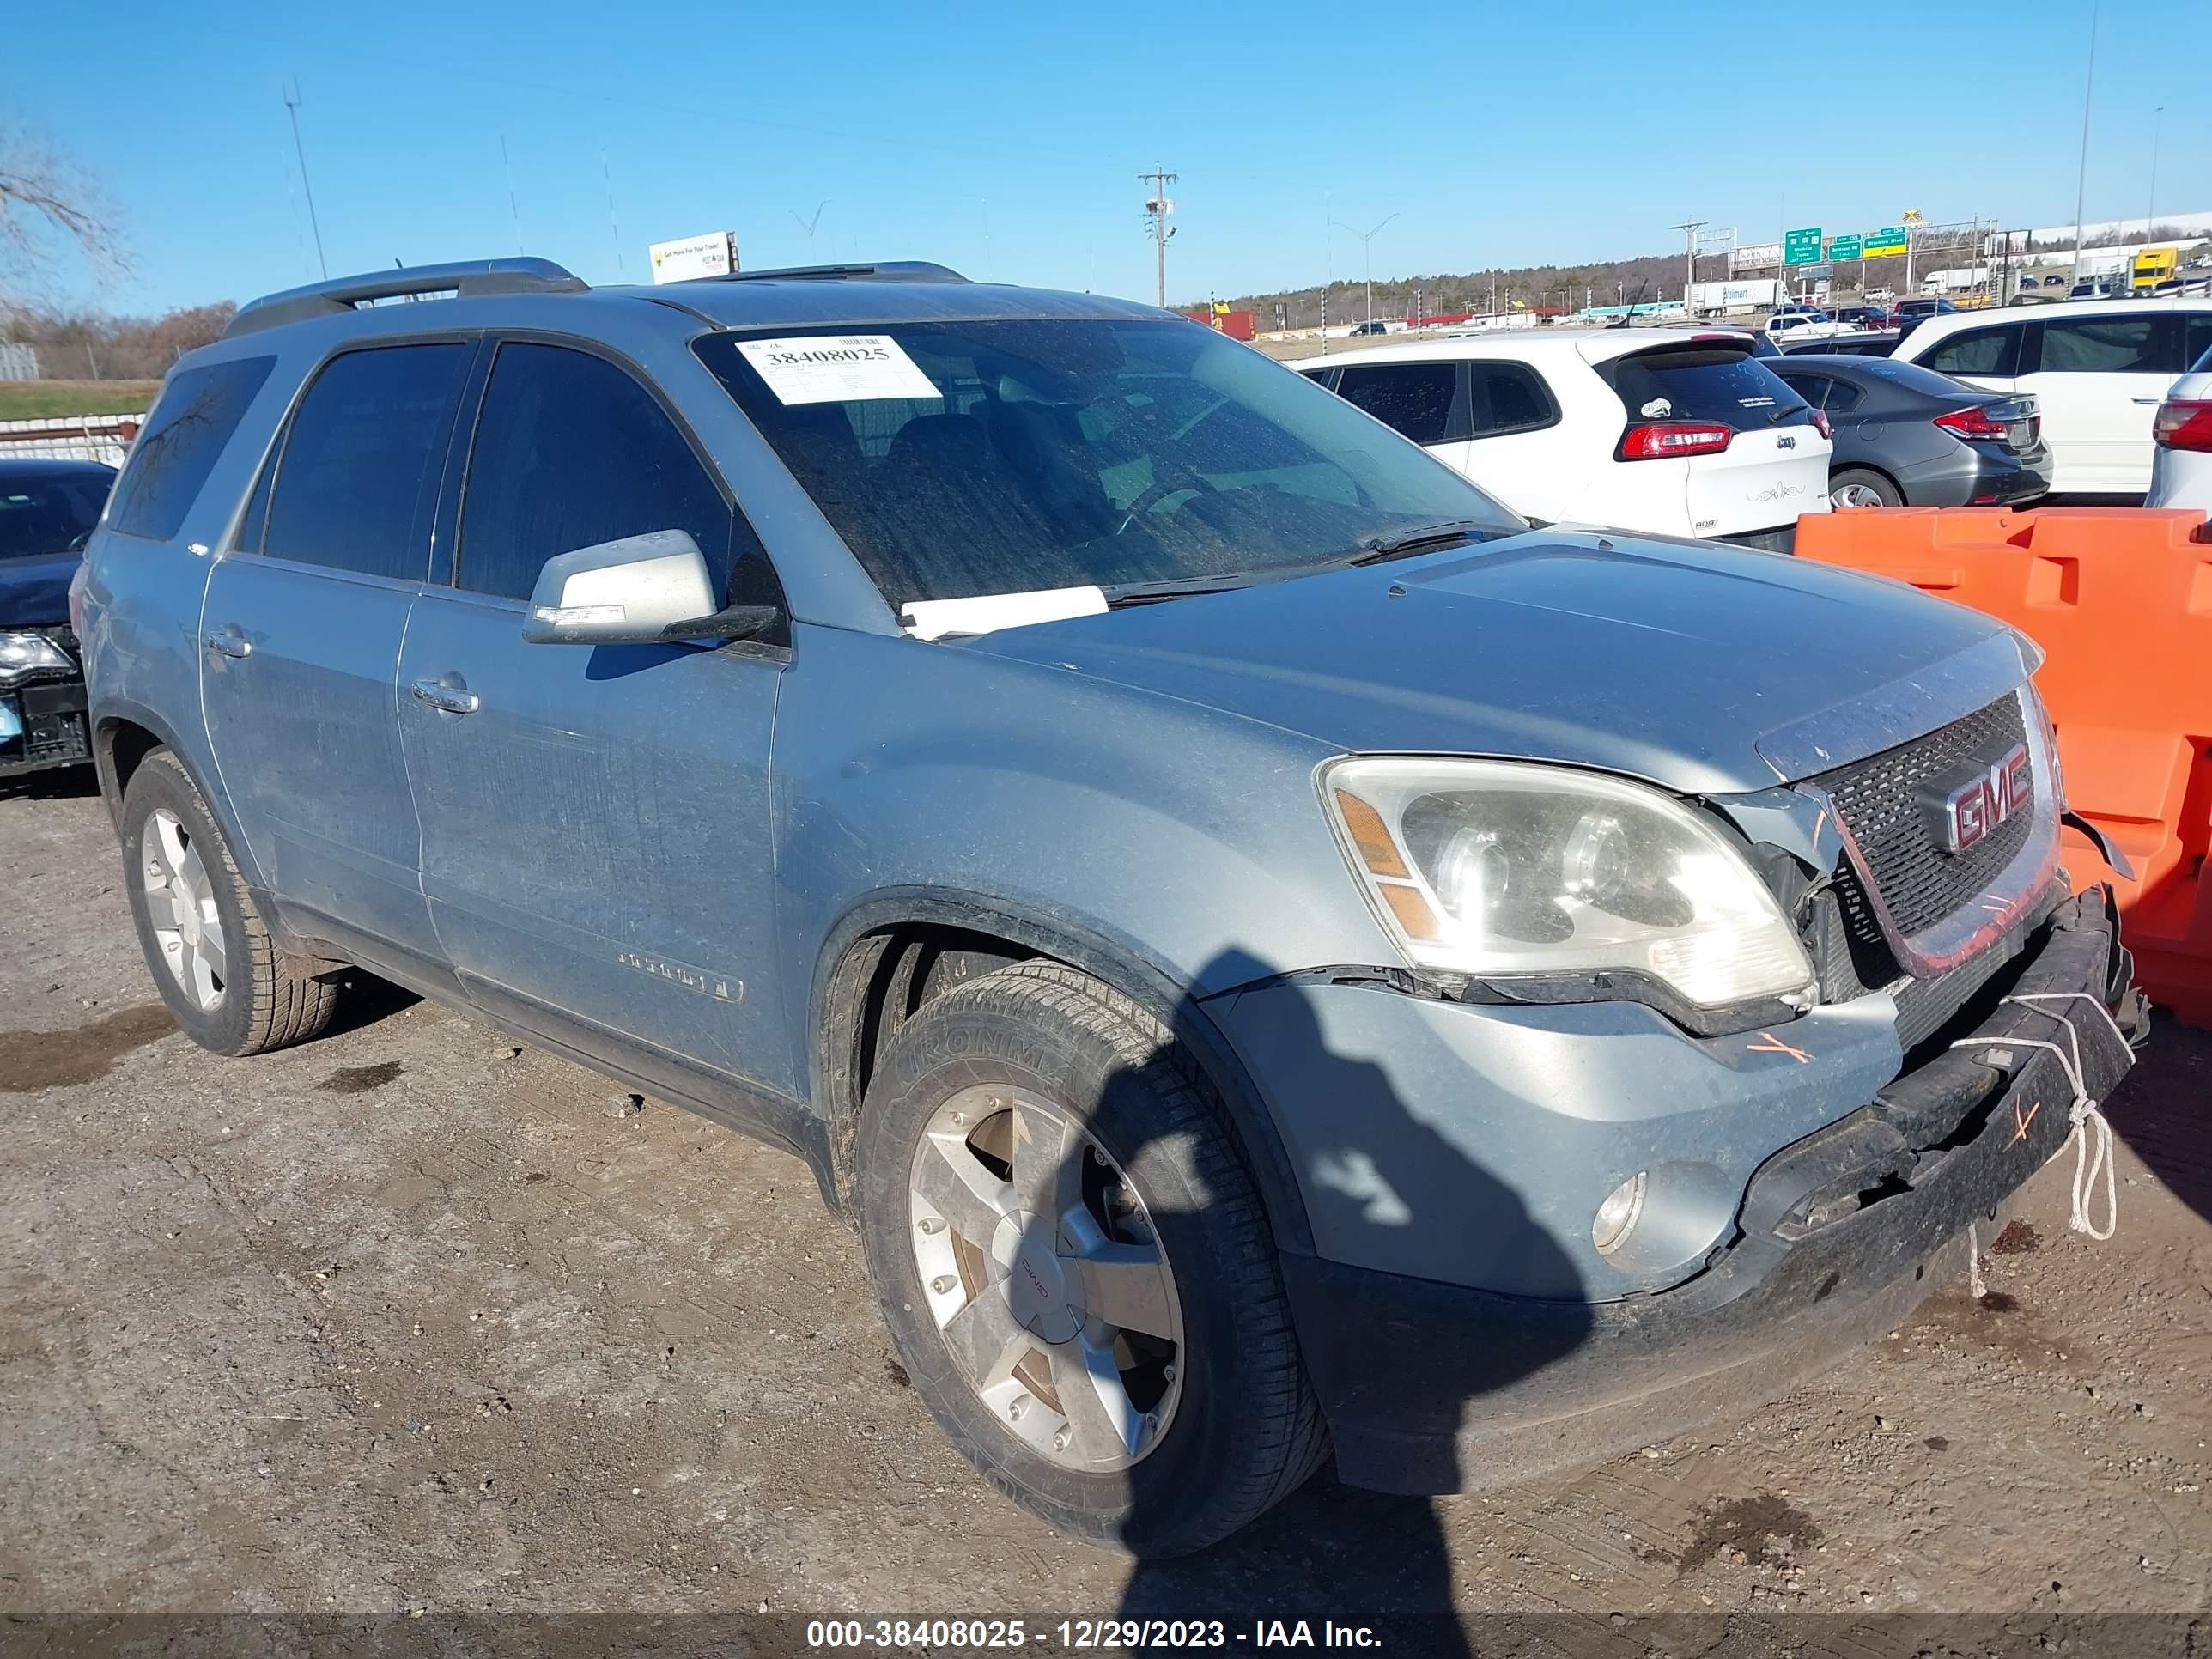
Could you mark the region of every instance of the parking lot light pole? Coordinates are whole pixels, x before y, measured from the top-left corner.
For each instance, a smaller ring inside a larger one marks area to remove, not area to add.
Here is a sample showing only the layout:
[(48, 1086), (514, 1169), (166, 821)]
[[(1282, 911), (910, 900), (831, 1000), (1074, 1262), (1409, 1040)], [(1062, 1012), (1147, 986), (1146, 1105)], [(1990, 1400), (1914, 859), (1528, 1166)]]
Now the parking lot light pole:
[(1395, 211), (1369, 231), (1363, 233), (1343, 222), (1331, 221), (1332, 225), (1343, 228), (1362, 240), (1365, 252), (1364, 279), (1365, 295), (1365, 322), (1371, 324), (1373, 320), (1371, 267), (1371, 242), (1374, 236), (1401, 214)]
[(2160, 145), (2161, 137), (2163, 106), (2154, 107), (2153, 137), (2150, 154), (2149, 182), (2147, 205), (2145, 236), (2149, 238), (2155, 227), (2154, 207)]
[(2075, 243), (2069, 286), (2078, 282), (2085, 228), (2083, 218), (2086, 198), (2086, 162), (2090, 120), (2097, 29), (2100, 7), (2093, 3), (2086, 76), (2082, 128), (2077, 179), (2077, 200)]

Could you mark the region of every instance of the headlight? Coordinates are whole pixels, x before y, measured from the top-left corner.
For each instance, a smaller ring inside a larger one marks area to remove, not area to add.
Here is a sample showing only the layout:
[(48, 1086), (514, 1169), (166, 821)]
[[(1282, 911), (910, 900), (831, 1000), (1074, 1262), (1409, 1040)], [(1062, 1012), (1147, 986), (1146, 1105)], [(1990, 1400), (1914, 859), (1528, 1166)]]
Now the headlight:
[(0, 683), (7, 683), (35, 671), (57, 669), (72, 672), (76, 665), (67, 654), (42, 635), (28, 632), (0, 633)]
[(1479, 975), (1609, 971), (1648, 974), (1703, 1007), (1810, 992), (1814, 975), (1773, 896), (1721, 830), (1661, 792), (1603, 775), (1519, 763), (1378, 757), (1340, 760), (1323, 770), (1321, 789), (1345, 850), (1382, 923), (1413, 963)]

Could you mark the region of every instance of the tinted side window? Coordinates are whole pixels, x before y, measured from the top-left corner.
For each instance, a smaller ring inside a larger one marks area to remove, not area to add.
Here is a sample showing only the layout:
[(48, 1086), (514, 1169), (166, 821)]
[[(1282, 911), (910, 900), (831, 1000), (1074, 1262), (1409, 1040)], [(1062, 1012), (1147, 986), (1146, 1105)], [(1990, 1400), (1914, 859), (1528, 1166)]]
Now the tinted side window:
[(1833, 383), (1826, 376), (1778, 369), (1773, 371), (1794, 391), (1809, 404), (1816, 408), (1820, 408)]
[(1555, 423), (1559, 415), (1547, 387), (1535, 371), (1520, 363), (1470, 363), (1470, 434), (1478, 438), (1535, 429)]
[(2134, 317), (2074, 318), (2045, 324), (2041, 372), (2152, 373), (2160, 368), (2154, 341), (2157, 318), (2148, 315)]
[(732, 518), (731, 509), (682, 434), (651, 393), (620, 368), (592, 355), (555, 346), (514, 342), (498, 350), (479, 420), (462, 505), (458, 585), (476, 592), (527, 599), (545, 561), (556, 555), (634, 535), (677, 528), (690, 533), (709, 563), (720, 592), (728, 580)]
[(269, 505), (262, 550), (269, 556), (397, 580), (422, 580), (428, 574), (430, 524), (456, 398), (475, 349), (465, 343), (361, 349), (331, 359), (312, 383), (295, 413), (283, 449)]
[(1865, 398), (1865, 388), (1839, 380), (1832, 380), (1826, 383), (1826, 394), (1820, 405), (1826, 412), (1842, 414), (1854, 411)]
[(276, 361), (273, 356), (257, 356), (216, 363), (180, 373), (169, 380), (117, 487), (110, 526), (125, 535), (165, 540), (173, 538), (250, 402), (265, 381)]
[(2021, 330), (2014, 326), (1964, 331), (1940, 343), (1920, 362), (1936, 373), (2006, 377), (2016, 374)]
[(1346, 366), (1337, 389), (1339, 395), (1419, 444), (1444, 442), (1451, 434), (1451, 416), (1457, 393), (1458, 368), (1453, 362)]
[(2189, 313), (2185, 317), (2185, 362), (2193, 372), (2212, 372), (2212, 313)]

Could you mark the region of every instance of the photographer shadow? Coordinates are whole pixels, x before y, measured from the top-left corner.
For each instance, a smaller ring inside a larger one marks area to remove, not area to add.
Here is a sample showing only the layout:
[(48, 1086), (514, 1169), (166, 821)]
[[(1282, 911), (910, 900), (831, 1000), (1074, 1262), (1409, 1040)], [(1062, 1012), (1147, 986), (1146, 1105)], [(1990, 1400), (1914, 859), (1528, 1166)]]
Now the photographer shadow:
[[(1329, 1405), (1384, 1429), (1389, 1482), (1408, 1496), (1340, 1485), (1331, 1466), (1251, 1527), (1197, 1555), (1138, 1561), (1123, 1589), (1122, 1617), (1224, 1619), (1235, 1629), (1261, 1620), (1322, 1621), (1422, 1616), (1431, 1652), (1468, 1652), (1454, 1604), (1450, 1553), (1431, 1494), (1481, 1485), (1480, 1471), (1463, 1468), (1455, 1432), (1480, 1420), (1486, 1395), (1534, 1373), (1581, 1345), (1590, 1327), (1578, 1270), (1534, 1220), (1517, 1192), (1469, 1156), (1470, 1126), (1426, 1121), (1404, 1103), (1380, 1065), (1331, 1049), (1309, 1001), (1261, 963), (1238, 953), (1218, 960), (1200, 982), (1249, 986), (1267, 1003), (1239, 1022), (1249, 1042), (1263, 1051), (1271, 1088), (1295, 1091), (1308, 1109), (1296, 1115), (1304, 1146), (1285, 1137), (1321, 1256), (1419, 1277), (1537, 1288), (1552, 1316), (1509, 1329), (1471, 1333), (1400, 1297), (1385, 1306), (1338, 1303), (1333, 1334), (1310, 1309), (1297, 1310), (1307, 1369), (1328, 1350), (1320, 1393)], [(1145, 1536), (1148, 1475), (1142, 1462), (1131, 1469), (1131, 1539)], [(1212, 1021), (1208, 1011), (1186, 1004), (1177, 1023)], [(1455, 1306), (1447, 1291), (1428, 1305)], [(1337, 994), (1398, 995), (1382, 988)], [(1115, 1147), (1126, 1164), (1139, 1149)]]

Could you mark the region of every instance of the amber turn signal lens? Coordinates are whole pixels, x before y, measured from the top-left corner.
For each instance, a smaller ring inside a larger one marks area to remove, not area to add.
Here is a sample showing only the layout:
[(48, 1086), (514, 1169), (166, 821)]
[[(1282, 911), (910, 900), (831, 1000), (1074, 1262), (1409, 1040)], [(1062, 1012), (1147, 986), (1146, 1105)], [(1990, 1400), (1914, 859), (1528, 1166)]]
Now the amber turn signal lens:
[[(1381, 815), (1367, 802), (1341, 788), (1334, 792), (1340, 815), (1367, 871), (1376, 876), (1410, 879), (1410, 874)], [(1419, 902), (1419, 894), (1409, 894), (1415, 902)]]

